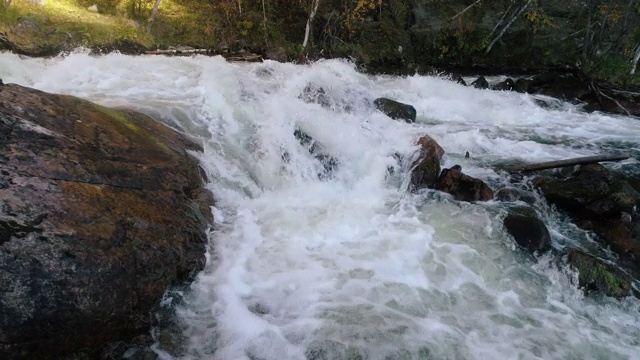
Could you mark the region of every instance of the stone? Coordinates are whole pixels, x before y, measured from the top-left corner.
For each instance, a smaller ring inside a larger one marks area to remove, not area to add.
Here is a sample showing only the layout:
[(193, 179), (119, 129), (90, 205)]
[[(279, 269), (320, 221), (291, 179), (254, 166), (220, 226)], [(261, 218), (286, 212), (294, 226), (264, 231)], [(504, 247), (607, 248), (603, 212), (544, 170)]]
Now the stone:
[(493, 199), (493, 192), (482, 180), (474, 178), (454, 169), (444, 169), (437, 180), (434, 188), (437, 190), (452, 194), (455, 200), (471, 202), (478, 201), (487, 201)]
[(516, 87), (516, 85), (512, 78), (508, 78), (503, 81), (491, 87), (492, 90), (503, 91), (513, 91)]
[(529, 204), (533, 205), (536, 201), (536, 197), (532, 192), (526, 191), (519, 189), (510, 187), (506, 187), (498, 190), (495, 194), (495, 199), (505, 202), (509, 202), (522, 201)]
[(528, 206), (515, 206), (508, 209), (508, 214), (503, 221), (505, 228), (519, 246), (530, 253), (543, 252), (551, 249), (551, 236), (544, 222), (539, 219), (535, 210)]
[(573, 249), (568, 252), (567, 260), (570, 265), (578, 271), (578, 276), (579, 286), (588, 291), (594, 291), (609, 296), (618, 298), (628, 296), (631, 290), (632, 278), (617, 268), (595, 257), (576, 249)]
[(97, 13), (98, 11), (98, 7), (95, 3), (94, 5), (88, 7), (87, 10), (90, 12)]
[(264, 55), (266, 59), (268, 59), (280, 62), (288, 62), (289, 58), (288, 59), (287, 51), (282, 47), (275, 47), (277, 48), (272, 48), (267, 50)]
[(418, 139), (417, 143), (420, 147), (417, 159), (411, 164), (410, 183), (410, 188), (413, 191), (425, 188), (433, 188), (441, 171), (441, 161), (445, 151), (436, 141), (427, 135), (426, 135)]
[(298, 97), (307, 103), (315, 103), (320, 105), (326, 108), (331, 108), (335, 105), (334, 102), (330, 96), (326, 94), (326, 92), (323, 88), (310, 83), (304, 88), (302, 92)]
[[(321, 144), (316, 141), (310, 136), (300, 129), (296, 129), (294, 132), (294, 137), (299, 141), (302, 146), (306, 148), (311, 155), (322, 164), (323, 169), (324, 170), (317, 174), (319, 179), (326, 179), (331, 177), (332, 173), (336, 170), (339, 165), (339, 160), (333, 156), (325, 152)], [(287, 154), (283, 155), (283, 159), (290, 156)]]
[(204, 266), (207, 230), (212, 223), (211, 213), (212, 197), (204, 186), (205, 179), (197, 160), (189, 155), (188, 151), (201, 151), (200, 145), (155, 120), (136, 112), (106, 108), (71, 96), (50, 94), (8, 83), (0, 92), (0, 173), (5, 181), (0, 191), (0, 348), (0, 358), (61, 358), (80, 351), (95, 359), (110, 341), (124, 342), (140, 336), (148, 338), (154, 309), (158, 307), (165, 291), (173, 285), (191, 281)]
[(374, 102), (375, 107), (386, 115), (395, 120), (403, 120), (408, 123), (415, 123), (417, 114), (416, 110), (413, 106), (406, 104), (393, 100), (386, 98), (376, 98)]
[(577, 217), (587, 217), (600, 219), (604, 217), (619, 217), (622, 212), (631, 213), (640, 200), (640, 194), (620, 177), (613, 174), (600, 164), (582, 165), (572, 176), (565, 179), (550, 179), (534, 182), (535, 186), (540, 189), (547, 201)]
[(480, 89), (485, 89), (489, 88), (489, 86), (488, 82), (485, 78), (481, 76), (470, 84), (472, 86), (475, 88)]

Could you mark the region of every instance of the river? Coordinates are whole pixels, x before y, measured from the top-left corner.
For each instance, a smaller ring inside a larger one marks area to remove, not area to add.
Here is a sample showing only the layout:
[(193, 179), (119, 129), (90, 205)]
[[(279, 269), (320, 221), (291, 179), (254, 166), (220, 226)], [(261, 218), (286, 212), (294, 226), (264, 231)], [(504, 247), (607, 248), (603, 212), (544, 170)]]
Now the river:
[[(640, 302), (633, 298), (619, 299), (585, 295), (576, 285), (576, 275), (549, 255), (534, 259), (517, 248), (501, 225), (505, 213), (495, 201), (482, 204), (458, 203), (437, 192), (407, 193), (407, 171), (398, 165), (393, 153), (412, 155), (418, 137), (428, 133), (445, 148), (444, 166), (461, 165), (465, 173), (485, 181), (495, 190), (512, 180), (493, 168), (503, 162), (537, 162), (623, 150), (640, 159), (640, 121), (627, 117), (584, 112), (576, 105), (551, 100), (552, 107), (541, 107), (533, 96), (512, 92), (479, 90), (434, 76), (395, 77), (362, 75), (349, 61), (329, 60), (303, 66), (270, 62), (246, 64), (228, 63), (220, 57), (178, 57), (110, 55), (95, 57), (79, 52), (55, 59), (29, 59), (6, 53), (0, 54), (0, 79), (47, 91), (75, 95), (109, 106), (126, 106), (145, 112), (202, 140), (205, 152), (197, 154), (211, 181), (208, 185), (218, 201), (212, 210), (217, 223), (210, 236), (207, 265), (187, 292), (169, 294), (165, 302), (177, 315), (180, 344), (170, 352), (157, 344), (153, 347), (161, 359), (640, 359)], [(593, 239), (539, 200), (555, 248), (594, 248)], [(372, 99), (384, 96), (414, 105), (418, 115), (416, 124), (394, 121), (372, 108)], [(299, 128), (321, 144), (324, 152), (335, 156), (338, 164), (330, 176), (318, 177), (325, 169), (293, 136)], [(320, 95), (329, 107), (299, 98), (309, 84), (325, 91)], [(616, 166), (635, 166), (633, 159)]]

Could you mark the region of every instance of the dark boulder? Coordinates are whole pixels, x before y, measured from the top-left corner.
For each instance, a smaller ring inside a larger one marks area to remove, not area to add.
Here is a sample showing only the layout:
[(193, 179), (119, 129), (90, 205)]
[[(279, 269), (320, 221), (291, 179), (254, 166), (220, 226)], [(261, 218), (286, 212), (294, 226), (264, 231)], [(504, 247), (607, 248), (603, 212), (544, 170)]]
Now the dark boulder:
[(637, 207), (640, 203), (640, 194), (621, 177), (598, 164), (582, 166), (567, 178), (562, 179), (550, 178), (541, 178), (534, 181), (534, 185), (540, 190), (549, 203), (554, 204), (561, 210), (567, 213), (581, 229), (592, 231), (597, 235), (597, 239), (619, 255), (618, 265), (631, 272), (640, 274), (640, 220), (637, 213)]
[(620, 298), (630, 295), (632, 278), (614, 266), (603, 261), (593, 256), (587, 254), (579, 250), (573, 249), (568, 253), (567, 260), (570, 265), (578, 271), (578, 276), (579, 286), (588, 291), (595, 291), (608, 296)]
[(417, 143), (420, 147), (417, 159), (411, 164), (411, 177), (410, 184), (411, 190), (417, 190), (425, 188), (433, 188), (441, 171), (441, 159), (445, 152), (443, 148), (433, 139), (430, 137), (425, 135), (418, 140)]
[(437, 180), (434, 189), (448, 193), (454, 196), (454, 200), (471, 202), (476, 201), (487, 201), (493, 199), (493, 192), (483, 181), (464, 174), (456, 169), (453, 168), (449, 169), (444, 169)]
[(531, 192), (515, 188), (509, 187), (504, 188), (500, 189), (495, 193), (495, 199), (505, 202), (509, 202), (522, 201), (529, 204), (533, 205), (536, 201), (535, 195)]
[(277, 48), (272, 48), (265, 51), (264, 58), (280, 62), (287, 62), (289, 59), (287, 53), (287, 52), (284, 48), (280, 47), (275, 47)]
[(375, 107), (386, 115), (395, 120), (403, 120), (408, 123), (415, 123), (417, 114), (416, 110), (413, 106), (399, 102), (386, 98), (376, 98), (374, 102)]
[(636, 205), (640, 202), (640, 194), (633, 189), (622, 177), (616, 176), (600, 164), (582, 165), (573, 175), (565, 179), (546, 178), (537, 180), (534, 184), (543, 194), (549, 203), (554, 204), (559, 208), (568, 211), (575, 216), (602, 219), (602, 217), (619, 217), (622, 212), (631, 213)]
[(476, 88), (479, 89), (487, 89), (489, 88), (489, 84), (487, 80), (482, 76), (481, 76), (470, 84), (471, 85)]
[(535, 210), (528, 206), (515, 206), (508, 209), (508, 214), (503, 221), (505, 228), (519, 246), (530, 253), (548, 251), (551, 247), (551, 238), (548, 230), (544, 223), (539, 219)]
[(508, 78), (503, 81), (491, 87), (492, 90), (503, 91), (513, 91), (516, 87), (516, 85), (512, 78)]
[(90, 358), (96, 358), (100, 349), (110, 342), (126, 342), (149, 334), (153, 309), (157, 307), (168, 287), (190, 280), (205, 264), (206, 231), (211, 222), (212, 195), (203, 187), (204, 180), (197, 160), (188, 155), (187, 150), (201, 150), (199, 146), (175, 131), (140, 113), (110, 109), (74, 97), (49, 94), (15, 85), (5, 85), (0, 92), (0, 171), (3, 179), (0, 193), (0, 358), (55, 358), (82, 351)]

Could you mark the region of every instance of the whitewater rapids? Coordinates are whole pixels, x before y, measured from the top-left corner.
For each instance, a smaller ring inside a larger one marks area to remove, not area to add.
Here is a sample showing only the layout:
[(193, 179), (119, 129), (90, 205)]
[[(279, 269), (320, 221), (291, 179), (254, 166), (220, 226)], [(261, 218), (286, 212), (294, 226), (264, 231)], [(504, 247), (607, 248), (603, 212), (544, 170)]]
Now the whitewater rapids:
[[(399, 167), (393, 154), (411, 155), (418, 137), (428, 133), (446, 149), (445, 166), (460, 164), (465, 173), (485, 180), (495, 190), (510, 180), (493, 170), (492, 164), (514, 161), (537, 162), (622, 150), (640, 159), (640, 121), (628, 117), (585, 113), (576, 105), (552, 101), (552, 108), (541, 108), (532, 95), (474, 89), (434, 76), (367, 76), (345, 61), (333, 60), (302, 66), (277, 63), (231, 64), (219, 57), (174, 58), (112, 54), (98, 57), (79, 52), (56, 59), (29, 59), (6, 53), (0, 54), (0, 79), (47, 91), (78, 96), (109, 106), (125, 106), (140, 110), (202, 140), (205, 152), (198, 155), (211, 181), (208, 186), (216, 196), (215, 229), (211, 234), (207, 266), (183, 297), (173, 294), (167, 300), (179, 318), (181, 343), (172, 352), (156, 344), (154, 348), (162, 359), (640, 359), (640, 301), (586, 296), (575, 286), (575, 275), (547, 256), (535, 260), (519, 251), (501, 226), (504, 215), (497, 203), (477, 204), (457, 203), (432, 191), (413, 195), (406, 191), (406, 170)], [(543, 216), (551, 232), (554, 248), (594, 247), (588, 236), (550, 208)], [(416, 125), (395, 121), (374, 110), (370, 102), (377, 97), (389, 97), (415, 106), (418, 116)], [(317, 178), (323, 167), (293, 136), (295, 128), (305, 131), (339, 161), (331, 178)], [(331, 107), (303, 101), (299, 96), (309, 84), (324, 91)], [(634, 166), (638, 162), (630, 160), (618, 166)]]

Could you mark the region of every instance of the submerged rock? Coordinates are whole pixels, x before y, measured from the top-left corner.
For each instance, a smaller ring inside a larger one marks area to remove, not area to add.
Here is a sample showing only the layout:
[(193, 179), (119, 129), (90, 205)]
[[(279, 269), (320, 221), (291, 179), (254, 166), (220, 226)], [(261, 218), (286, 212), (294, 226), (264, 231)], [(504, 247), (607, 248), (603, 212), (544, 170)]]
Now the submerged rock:
[(604, 262), (597, 258), (587, 254), (579, 250), (573, 249), (568, 253), (567, 262), (579, 272), (579, 286), (584, 288), (588, 291), (595, 291), (613, 297), (624, 297), (630, 295), (632, 278), (613, 266)]
[(545, 224), (539, 219), (535, 210), (528, 206), (516, 206), (509, 208), (507, 215), (503, 221), (505, 228), (519, 246), (530, 253), (541, 252), (551, 249), (551, 239), (550, 234)]
[(330, 177), (332, 173), (339, 165), (338, 159), (324, 152), (321, 145), (310, 136), (300, 129), (295, 129), (294, 134), (295, 138), (299, 141), (301, 145), (307, 149), (310, 154), (314, 156), (314, 158), (320, 162), (324, 169), (321, 173), (318, 173), (318, 177), (321, 179), (325, 179)]
[(425, 188), (433, 188), (441, 171), (441, 160), (445, 152), (444, 150), (435, 140), (430, 137), (425, 135), (418, 140), (417, 143), (420, 147), (418, 158), (413, 163), (411, 166), (410, 183), (411, 190), (417, 190)]
[(411, 105), (406, 104), (393, 100), (386, 98), (376, 98), (374, 102), (375, 107), (386, 115), (395, 120), (403, 120), (408, 123), (415, 123), (417, 114), (416, 109)]
[(0, 92), (0, 170), (3, 180), (0, 195), (0, 359), (57, 357), (81, 351), (94, 359), (105, 344), (114, 341), (126, 342), (135, 337), (148, 337), (152, 312), (170, 285), (190, 280), (205, 264), (206, 231), (211, 222), (211, 194), (203, 187), (203, 177), (196, 159), (188, 155), (187, 150), (201, 150), (199, 146), (175, 131), (139, 113), (109, 109), (75, 97), (50, 94), (15, 85), (5, 85)]
[(522, 201), (529, 204), (533, 205), (536, 201), (535, 195), (531, 192), (515, 188), (510, 187), (506, 187), (498, 190), (495, 194), (495, 198), (500, 201), (509, 202)]
[(471, 202), (476, 201), (487, 201), (493, 199), (493, 192), (483, 181), (464, 174), (459, 170), (452, 168), (443, 170), (437, 180), (434, 189), (448, 193), (454, 196), (454, 200)]

